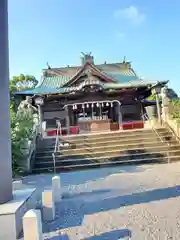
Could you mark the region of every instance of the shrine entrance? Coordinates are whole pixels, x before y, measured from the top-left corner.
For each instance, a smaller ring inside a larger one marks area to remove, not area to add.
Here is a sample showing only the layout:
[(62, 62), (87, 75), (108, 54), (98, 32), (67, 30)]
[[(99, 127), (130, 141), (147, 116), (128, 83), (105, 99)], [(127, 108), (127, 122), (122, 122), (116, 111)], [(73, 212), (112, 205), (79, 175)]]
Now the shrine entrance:
[(72, 104), (68, 104), (64, 106), (65, 111), (67, 112), (66, 117), (66, 125), (67, 133), (70, 134), (78, 134), (98, 132), (117, 130), (121, 129), (122, 123), (121, 105), (120, 101), (116, 100), (105, 100), (101, 101), (89, 101), (76, 103)]

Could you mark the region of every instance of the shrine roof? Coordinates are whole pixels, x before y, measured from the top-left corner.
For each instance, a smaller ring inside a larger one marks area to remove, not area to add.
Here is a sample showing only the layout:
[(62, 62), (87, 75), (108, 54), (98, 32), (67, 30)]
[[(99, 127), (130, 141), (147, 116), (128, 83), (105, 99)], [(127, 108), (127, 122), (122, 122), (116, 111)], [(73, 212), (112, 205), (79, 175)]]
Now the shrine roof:
[(73, 76), (68, 76), (60, 75), (60, 76), (44, 77), (42, 82), (40, 86), (40, 87), (49, 88), (60, 88), (65, 84), (69, 82), (72, 77)]
[[(97, 84), (95, 80), (91, 80), (92, 78), (88, 76), (90, 69), (90, 75), (94, 77), (99, 80), (99, 84), (101, 85), (104, 90), (113, 89), (127, 88), (134, 87), (144, 87), (150, 85), (155, 85), (159, 81), (147, 81), (140, 78), (138, 76), (133, 69), (130, 62), (123, 61), (122, 63), (105, 64), (95, 65), (94, 63), (88, 62), (84, 63), (84, 65), (76, 67), (55, 68), (51, 68), (44, 70), (45, 75), (42, 77), (42, 81), (36, 88), (18, 92), (14, 94), (25, 95), (40, 95), (65, 93), (82, 90), (80, 89), (84, 87), (83, 83), (86, 85), (93, 84)], [(82, 82), (78, 80), (84, 78)], [(85, 79), (89, 79), (88, 84)]]
[[(40, 85), (41, 87), (54, 88), (60, 88), (64, 85), (66, 84), (72, 79), (73, 75), (72, 76), (68, 76), (60, 75), (58, 76), (44, 77), (42, 82)], [(118, 73), (120, 72), (103, 72), (104, 74), (108, 76), (117, 83), (127, 83), (136, 80), (138, 81), (139, 80), (138, 76), (133, 73), (132, 71), (128, 70)]]
[[(77, 73), (82, 67), (81, 65), (75, 66), (69, 66), (68, 64), (68, 66), (56, 68), (51, 68), (43, 69), (43, 72), (45, 72), (50, 75), (54, 73), (56, 75), (60, 75), (60, 74), (64, 75), (71, 76)], [(112, 63), (96, 64), (92, 64), (101, 71), (108, 72), (118, 72), (124, 69), (122, 61), (117, 63)], [(130, 62), (126, 62), (127, 66), (131, 67), (131, 63)]]
[[(56, 84), (60, 83), (63, 85), (64, 82), (61, 82), (62, 79), (58, 77), (59, 78), (53, 77), (54, 78), (46, 78), (45, 81), (43, 81), (41, 85), (33, 89), (30, 89), (15, 93), (18, 95), (38, 95), (57, 94), (61, 94), (70, 92), (77, 91), (81, 90), (81, 87), (74, 86), (70, 87), (59, 87), (57, 86), (61, 86)], [(155, 86), (159, 84), (162, 85), (164, 85), (168, 82), (166, 81), (161, 82), (155, 81), (147, 81), (142, 79), (136, 78), (134, 77), (136, 76), (128, 76), (127, 80), (126, 78), (123, 79), (124, 81), (113, 83), (107, 83), (101, 84), (101, 85), (104, 90), (113, 89), (129, 88), (136, 87), (136, 88), (141, 87), (151, 86), (151, 87)], [(65, 79), (66, 81), (68, 80), (66, 79)]]
[(135, 73), (130, 70), (126, 70), (128, 71), (118, 72), (106, 72), (104, 73), (113, 79), (116, 80), (116, 81), (118, 84), (121, 83), (119, 84), (123, 83), (122, 84), (130, 82), (135, 80), (139, 80), (139, 78)]

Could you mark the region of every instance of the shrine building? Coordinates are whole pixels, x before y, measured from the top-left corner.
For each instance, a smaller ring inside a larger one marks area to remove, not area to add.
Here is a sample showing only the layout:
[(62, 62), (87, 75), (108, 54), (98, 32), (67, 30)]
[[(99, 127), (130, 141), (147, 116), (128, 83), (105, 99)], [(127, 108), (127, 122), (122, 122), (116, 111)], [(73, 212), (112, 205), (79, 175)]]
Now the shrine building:
[(39, 115), (39, 120), (44, 136), (53, 136), (57, 134), (57, 121), (59, 121), (61, 126), (59, 135), (76, 134), (109, 131), (115, 131), (136, 128), (144, 128), (144, 123), (143, 116), (146, 112), (146, 107), (150, 105), (159, 105), (158, 101), (154, 102), (145, 101), (154, 91), (158, 94), (168, 81), (149, 80), (141, 79), (132, 67), (131, 62), (127, 62), (125, 58), (120, 63), (110, 63), (96, 64), (94, 57), (90, 54), (83, 54), (81, 60), (82, 62), (80, 66), (70, 66), (55, 68), (48, 66), (48, 68), (43, 70), (41, 80), (37, 87), (23, 91), (17, 92), (16, 95), (31, 96), (33, 100), (33, 104), (38, 107)]

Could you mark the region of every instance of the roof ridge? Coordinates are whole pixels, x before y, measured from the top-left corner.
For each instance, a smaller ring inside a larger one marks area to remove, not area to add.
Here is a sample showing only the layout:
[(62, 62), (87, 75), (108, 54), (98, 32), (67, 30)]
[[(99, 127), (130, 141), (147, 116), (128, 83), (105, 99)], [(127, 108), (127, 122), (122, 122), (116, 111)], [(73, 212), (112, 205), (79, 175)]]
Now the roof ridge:
[[(89, 62), (87, 62), (73, 75), (75, 76), (71, 76), (73, 77), (69, 80), (69, 82), (73, 81), (72, 84), (75, 80), (76, 82), (76, 77), (80, 74), (82, 73), (80, 72), (84, 72), (83, 71), (86, 67), (88, 65), (93, 69), (99, 73), (100, 74), (104, 75), (104, 77), (108, 79), (113, 79), (111, 80), (115, 81), (113, 78), (104, 73), (103, 72), (103, 71), (99, 69), (93, 64)], [(65, 87), (67, 83), (68, 85), (68, 81), (66, 84), (65, 82)], [(73, 79), (74, 77), (74, 81)]]

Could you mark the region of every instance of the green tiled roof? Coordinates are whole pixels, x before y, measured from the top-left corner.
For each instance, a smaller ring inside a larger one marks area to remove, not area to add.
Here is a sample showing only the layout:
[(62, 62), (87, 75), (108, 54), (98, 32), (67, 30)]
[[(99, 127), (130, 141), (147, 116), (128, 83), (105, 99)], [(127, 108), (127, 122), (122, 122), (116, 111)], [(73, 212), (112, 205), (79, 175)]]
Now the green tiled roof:
[[(30, 90), (30, 89), (23, 91), (15, 93), (18, 94), (27, 95), (44, 94), (51, 94), (66, 93), (74, 91), (80, 90), (83, 85), (78, 87), (62, 87), (63, 85), (69, 81), (72, 77), (73, 76), (55, 76), (51, 77), (44, 77), (43, 81), (42, 82), (39, 86), (35, 88)], [(152, 85), (156, 84), (158, 82), (150, 82), (143, 80), (139, 78), (135, 74), (135, 73), (129, 71), (126, 75), (121, 73), (111, 72), (105, 72), (103, 73), (110, 77), (118, 83), (105, 83), (101, 86), (105, 89), (115, 89), (127, 87), (145, 86), (149, 84)]]
[(137, 75), (136, 75), (131, 71), (123, 71), (122, 73), (118, 72), (105, 72), (106, 75), (110, 77), (116, 81), (118, 82), (116, 83), (126, 83), (137, 80), (139, 79)]
[(140, 87), (144, 86), (148, 86), (146, 85), (149, 84), (144, 81), (143, 81), (137, 80), (139, 81), (134, 81), (123, 83), (108, 83), (104, 84), (104, 89), (117, 89), (125, 87), (123, 88), (127, 87), (125, 88), (132, 87), (136, 87), (140, 86)]
[(58, 89), (54, 88), (43, 87), (39, 86), (41, 87), (37, 87), (33, 89), (29, 89), (17, 92), (15, 93), (18, 95), (22, 95), (20, 94), (25, 95), (29, 95), (44, 94), (56, 94), (58, 91)]
[(70, 80), (72, 76), (62, 76), (64, 75), (60, 76), (46, 77), (45, 77), (42, 82), (40, 86), (38, 87), (51, 88), (60, 88)]

